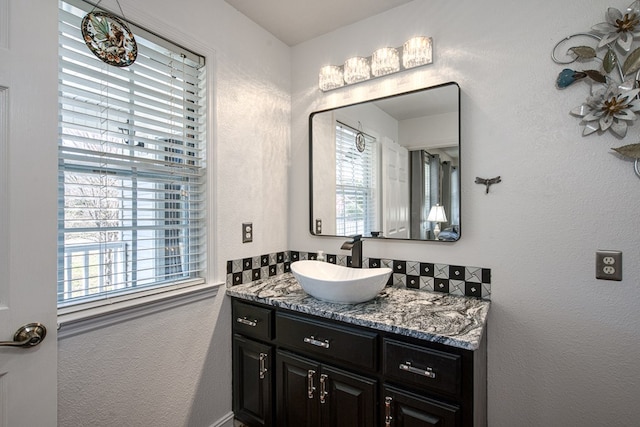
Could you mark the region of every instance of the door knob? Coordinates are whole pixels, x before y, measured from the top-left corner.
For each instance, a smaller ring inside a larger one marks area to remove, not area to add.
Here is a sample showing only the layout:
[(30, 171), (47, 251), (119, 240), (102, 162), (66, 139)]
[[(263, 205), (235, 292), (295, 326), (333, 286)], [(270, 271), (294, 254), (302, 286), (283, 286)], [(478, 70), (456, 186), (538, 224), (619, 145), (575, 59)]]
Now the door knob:
[(13, 341), (0, 341), (0, 347), (20, 347), (27, 348), (36, 346), (42, 342), (46, 335), (46, 330), (45, 326), (39, 323), (30, 323), (19, 328), (13, 336)]

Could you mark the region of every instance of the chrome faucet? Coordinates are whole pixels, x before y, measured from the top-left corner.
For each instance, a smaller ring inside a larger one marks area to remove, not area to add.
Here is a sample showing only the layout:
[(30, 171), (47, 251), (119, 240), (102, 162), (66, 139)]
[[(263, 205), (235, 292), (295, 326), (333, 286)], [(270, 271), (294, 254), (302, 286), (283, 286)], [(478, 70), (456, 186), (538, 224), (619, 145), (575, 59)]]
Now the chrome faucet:
[(354, 235), (351, 240), (347, 241), (342, 244), (341, 249), (346, 250), (352, 250), (351, 261), (351, 267), (356, 268), (362, 268), (362, 245), (363, 241), (361, 239), (363, 235)]

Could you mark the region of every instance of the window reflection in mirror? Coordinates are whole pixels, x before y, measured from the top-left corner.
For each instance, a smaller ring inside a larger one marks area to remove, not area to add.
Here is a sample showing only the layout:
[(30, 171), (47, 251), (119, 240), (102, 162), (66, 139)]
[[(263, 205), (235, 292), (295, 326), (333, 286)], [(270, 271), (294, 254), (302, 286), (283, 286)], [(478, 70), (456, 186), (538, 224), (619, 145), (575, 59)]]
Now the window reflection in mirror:
[[(460, 238), (460, 124), (459, 87), (455, 82), (333, 109), (315, 112), (310, 115), (310, 211), (311, 233), (318, 235), (345, 236), (360, 234), (366, 237), (420, 240), (454, 241)], [(441, 206), (445, 216), (435, 217), (435, 206)]]

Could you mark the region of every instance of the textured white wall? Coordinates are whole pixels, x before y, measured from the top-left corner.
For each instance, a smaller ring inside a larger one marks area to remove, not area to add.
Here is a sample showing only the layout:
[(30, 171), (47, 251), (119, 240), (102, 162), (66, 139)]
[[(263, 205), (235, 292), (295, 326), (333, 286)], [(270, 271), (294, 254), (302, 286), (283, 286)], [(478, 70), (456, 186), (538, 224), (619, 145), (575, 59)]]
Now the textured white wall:
[(207, 427), (224, 418), (230, 411), (231, 364), (230, 343), (231, 313), (230, 306), (222, 290), (215, 297), (129, 319), (123, 322), (110, 322), (102, 327), (79, 334), (60, 338), (58, 342), (58, 384), (58, 426), (120, 426), (137, 427), (160, 426), (196, 426)]
[[(292, 59), (292, 157), (289, 182), (289, 247), (337, 253), (343, 239), (314, 237), (308, 233), (307, 140), (307, 115), (316, 110), (449, 81), (459, 82), (462, 95), (462, 239), (454, 244), (365, 241), (364, 255), (488, 267), (492, 269), (492, 304), (488, 334), (489, 425), (493, 427), (534, 426), (636, 426), (640, 417), (638, 401), (640, 370), (640, 236), (637, 216), (640, 209), (640, 180), (633, 173), (631, 163), (613, 156), (609, 148), (639, 141), (640, 123), (632, 127), (625, 142), (608, 135), (582, 138), (579, 121), (567, 113), (585, 100), (589, 89), (583, 83), (560, 92), (553, 85), (562, 67), (551, 62), (550, 52), (555, 43), (570, 34), (589, 30), (592, 25), (603, 21), (607, 6), (626, 8), (630, 0), (585, 0), (513, 2), (505, 0), (417, 1), (294, 47)], [(352, 55), (368, 55), (379, 46), (397, 46), (418, 33), (434, 37), (434, 65), (323, 94), (317, 90), (317, 73), (322, 64), (338, 64)], [(594, 253), (598, 248), (623, 250), (624, 279), (621, 283), (594, 280)], [(503, 180), (486, 195), (484, 186), (473, 184), (476, 176), (488, 178), (501, 175)]]
[[(639, 183), (629, 164), (611, 155), (609, 148), (623, 144), (610, 136), (582, 138), (578, 121), (567, 114), (587, 96), (583, 85), (560, 92), (553, 85), (560, 68), (549, 60), (550, 48), (560, 39), (603, 20), (606, 6), (627, 7), (621, 0), (605, 4), (598, 0), (511, 2), (504, 0), (418, 1), (293, 48), (290, 76), (290, 50), (221, 1), (121, 1), (128, 18), (189, 36), (215, 52), (214, 64), (217, 94), (215, 138), (217, 214), (211, 232), (218, 256), (214, 280), (224, 279), (224, 261), (288, 248), (337, 252), (342, 239), (312, 238), (308, 232), (307, 114), (315, 110), (448, 81), (458, 81), (462, 91), (462, 211), (464, 232), (456, 244), (365, 242), (365, 255), (488, 267), (493, 270), (493, 296), (489, 332), (489, 414), (491, 427), (552, 425), (556, 426), (634, 425), (640, 417), (637, 403), (640, 347), (639, 330), (640, 241), (637, 222)], [(119, 424), (134, 425), (157, 411), (161, 421), (209, 426), (230, 409), (230, 329), (226, 304), (216, 299), (150, 317), (150, 322), (134, 321), (61, 341), (59, 371), (60, 426), (90, 425), (123, 409), (131, 417)], [(414, 34), (429, 34), (435, 39), (434, 65), (326, 94), (317, 92), (318, 67), (387, 45), (397, 46)], [(593, 252), (600, 247), (624, 251), (624, 282), (604, 282), (593, 280)], [(198, 324), (201, 340), (188, 358), (178, 337)], [(504, 183), (493, 186), (488, 196), (474, 181), (475, 176), (489, 177), (501, 175)], [(253, 220), (255, 227), (254, 244), (240, 244), (240, 223)], [(146, 390), (145, 406), (132, 405), (124, 399), (132, 391)], [(172, 406), (169, 415), (165, 395), (198, 402), (190, 406)], [(142, 344), (121, 344), (128, 334), (144, 339)], [(106, 366), (96, 369), (84, 360), (93, 358)], [(626, 141), (637, 142), (638, 124)], [(154, 357), (155, 366), (142, 362)]]
[[(291, 106), (290, 85), (291, 80), (289, 48), (222, 0), (203, 1), (199, 0), (127, 0), (121, 2), (125, 15), (130, 19), (172, 39), (186, 39), (191, 47), (208, 56), (207, 60), (214, 79), (213, 111), (215, 126), (211, 131), (214, 144), (212, 151), (215, 188), (212, 210), (216, 214), (209, 232), (218, 255), (215, 275), (220, 282), (225, 280), (226, 260), (285, 250), (287, 242), (286, 216), (287, 212), (287, 168), (289, 157)], [(254, 222), (254, 238), (252, 243), (242, 244), (242, 222)]]
[[(287, 173), (290, 124), (290, 49), (223, 1), (120, 0), (127, 18), (187, 46), (208, 57), (209, 78), (214, 79), (213, 106), (214, 126), (210, 131), (214, 144), (211, 148), (213, 195), (211, 203), (210, 250), (215, 251), (215, 261), (209, 264), (210, 282), (225, 282), (226, 260), (279, 251), (287, 249)], [(224, 418), (231, 409), (231, 313), (221, 291), (218, 297), (59, 340), (59, 426), (210, 426)], [(254, 222), (254, 241), (250, 244), (241, 244), (241, 224), (246, 221)], [(38, 19), (56, 19), (56, 16), (43, 16)], [(116, 2), (103, 2), (107, 8)]]

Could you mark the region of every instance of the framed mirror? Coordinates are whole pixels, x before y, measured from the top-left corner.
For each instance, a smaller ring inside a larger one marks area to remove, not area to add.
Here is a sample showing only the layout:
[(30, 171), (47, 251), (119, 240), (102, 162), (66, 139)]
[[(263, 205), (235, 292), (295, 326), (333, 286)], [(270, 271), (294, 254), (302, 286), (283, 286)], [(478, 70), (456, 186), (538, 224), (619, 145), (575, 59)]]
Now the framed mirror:
[(310, 228), (312, 234), (345, 237), (358, 234), (372, 238), (438, 241), (457, 241), (461, 233), (460, 198), (460, 91), (457, 83), (451, 82), (436, 86), (332, 109), (314, 112), (309, 116), (310, 146)]

